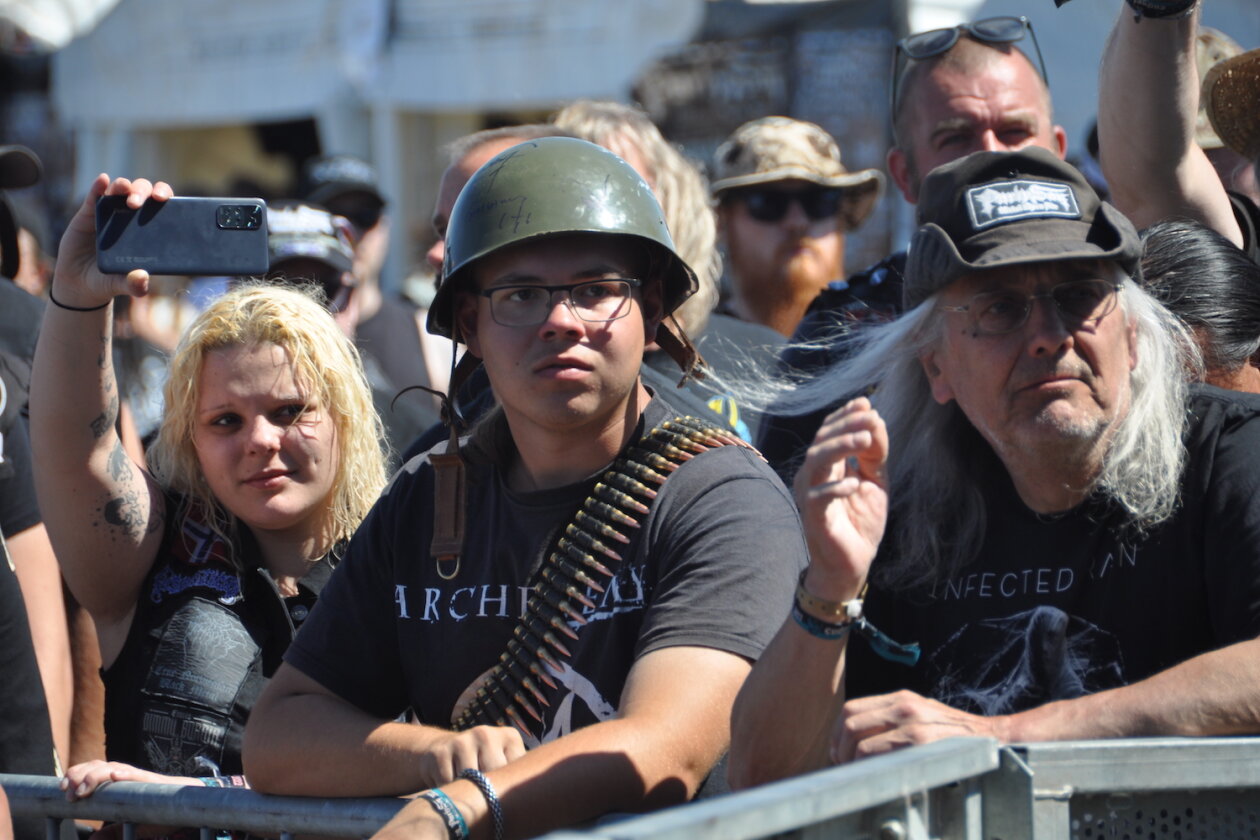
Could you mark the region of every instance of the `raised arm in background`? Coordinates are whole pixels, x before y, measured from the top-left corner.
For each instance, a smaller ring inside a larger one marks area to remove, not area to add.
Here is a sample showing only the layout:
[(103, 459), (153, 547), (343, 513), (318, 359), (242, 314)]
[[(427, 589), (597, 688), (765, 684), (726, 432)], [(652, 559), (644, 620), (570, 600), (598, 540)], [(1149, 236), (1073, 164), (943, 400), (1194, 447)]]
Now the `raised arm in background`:
[(1101, 63), (1098, 128), (1101, 164), (1111, 192), (1111, 200), (1140, 229), (1164, 219), (1178, 217), (1200, 221), (1241, 246), (1244, 240), (1224, 187), (1213, 166), (1194, 138), (1199, 99), (1199, 79), (1196, 66), (1195, 42), (1200, 11), (1180, 19), (1136, 18), (1127, 4), (1122, 4)]
[(112, 299), (119, 294), (146, 295), (149, 275), (140, 269), (125, 276), (103, 274), (96, 268), (95, 203), (103, 195), (125, 195), (129, 206), (137, 208), (151, 196), (160, 201), (172, 195), (169, 185), (142, 180), (110, 179), (104, 173), (96, 178), (64, 234), (50, 291), (54, 300), (46, 313), (36, 353), (30, 396), (32, 446), (36, 464), (36, 487), (45, 523), (70, 590), (96, 621), (104, 666), (110, 665), (124, 642), (142, 582), (157, 553), (164, 514), (164, 500), (149, 476), (126, 455), (115, 431), (120, 397), (113, 370), (111, 347)]

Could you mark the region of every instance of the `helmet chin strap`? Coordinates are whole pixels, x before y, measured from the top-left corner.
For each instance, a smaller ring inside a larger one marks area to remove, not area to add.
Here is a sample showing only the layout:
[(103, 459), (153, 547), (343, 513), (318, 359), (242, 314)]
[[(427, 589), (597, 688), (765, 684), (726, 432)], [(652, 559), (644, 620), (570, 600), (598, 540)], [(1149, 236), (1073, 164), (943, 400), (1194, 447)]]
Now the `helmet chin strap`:
[(678, 364), (683, 373), (678, 383), (678, 387), (682, 387), (689, 378), (698, 381), (705, 379), (707, 364), (672, 314), (665, 317), (658, 326), (655, 337), (656, 344)]
[(441, 396), (441, 419), (451, 432), (446, 453), (432, 453), (428, 459), (435, 473), (433, 535), (430, 546), (430, 555), (434, 559), (438, 575), (446, 581), (458, 576), (466, 529), (466, 466), (460, 451), (459, 436), (465, 429), (466, 423), (458, 404), (459, 391), (482, 361), (467, 351), (457, 358), (460, 341), (458, 321), (452, 321), (452, 340), (454, 347), (447, 393)]

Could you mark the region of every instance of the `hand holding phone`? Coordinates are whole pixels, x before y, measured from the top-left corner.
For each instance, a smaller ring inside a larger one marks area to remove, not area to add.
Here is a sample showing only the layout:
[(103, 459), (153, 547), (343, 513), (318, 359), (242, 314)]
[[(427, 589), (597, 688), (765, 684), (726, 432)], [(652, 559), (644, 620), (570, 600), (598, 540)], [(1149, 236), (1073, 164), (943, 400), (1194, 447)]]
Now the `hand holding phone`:
[(259, 198), (241, 198), (172, 197), (164, 201), (148, 200), (137, 209), (128, 206), (126, 195), (105, 195), (98, 200), (95, 208), (96, 225), (97, 267), (105, 274), (125, 274), (139, 268), (151, 274), (175, 275), (246, 276), (266, 274), (268, 267), (266, 204)]
[(171, 187), (165, 182), (152, 182), (146, 179), (111, 178), (103, 172), (93, 180), (75, 215), (69, 220), (59, 245), (50, 296), (60, 307), (90, 310), (106, 306), (115, 295), (144, 296), (148, 290), (148, 273), (137, 269), (122, 275), (102, 273), (97, 265), (96, 224), (96, 203), (103, 196), (114, 196), (138, 209), (147, 201), (162, 202), (174, 196)]

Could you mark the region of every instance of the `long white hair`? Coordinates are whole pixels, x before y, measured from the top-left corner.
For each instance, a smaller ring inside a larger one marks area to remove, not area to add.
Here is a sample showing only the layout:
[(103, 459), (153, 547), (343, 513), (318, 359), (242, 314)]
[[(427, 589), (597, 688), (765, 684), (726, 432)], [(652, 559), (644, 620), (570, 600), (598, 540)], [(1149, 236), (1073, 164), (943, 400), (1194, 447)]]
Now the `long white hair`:
[[(934, 583), (955, 573), (978, 551), (986, 526), (984, 502), (974, 477), (977, 463), (995, 458), (991, 449), (953, 401), (941, 406), (934, 398), (919, 358), (940, 340), (942, 320), (935, 295), (891, 322), (858, 327), (845, 337), (847, 357), (816, 375), (775, 393), (774, 412), (789, 415), (810, 413), (866, 392), (888, 426), (891, 448), (887, 466), (891, 521), (899, 522), (896, 556), (882, 556), (872, 572), (882, 585), (909, 586)], [(1186, 456), (1183, 440), (1188, 421), (1188, 381), (1199, 375), (1202, 363), (1191, 336), (1172, 314), (1117, 269), (1122, 279), (1118, 306), (1137, 335), (1137, 362), (1130, 375), (1130, 405), (1117, 427), (1092, 491), (1110, 500), (1126, 513), (1126, 526), (1141, 534), (1169, 518), (1175, 510)]]

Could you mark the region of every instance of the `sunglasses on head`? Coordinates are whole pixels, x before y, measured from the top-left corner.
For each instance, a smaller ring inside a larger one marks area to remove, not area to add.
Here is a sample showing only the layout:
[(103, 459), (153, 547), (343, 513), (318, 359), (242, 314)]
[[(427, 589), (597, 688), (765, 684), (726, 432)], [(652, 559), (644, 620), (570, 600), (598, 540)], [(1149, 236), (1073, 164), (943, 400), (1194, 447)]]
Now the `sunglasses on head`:
[(890, 95), (890, 112), (895, 114), (898, 103), (900, 85), (905, 63), (911, 60), (921, 60), (941, 55), (949, 51), (964, 33), (978, 42), (989, 44), (1012, 44), (1021, 41), (1027, 35), (1033, 46), (1042, 80), (1048, 84), (1048, 78), (1038, 42), (1030, 20), (1024, 16), (998, 16), (945, 28), (935, 29), (909, 35), (899, 41), (894, 51)]
[(835, 217), (839, 211), (843, 200), (843, 191), (838, 188), (817, 187), (798, 190), (785, 191), (754, 189), (739, 190), (733, 197), (743, 203), (750, 217), (759, 222), (776, 223), (784, 219), (793, 203), (798, 203), (805, 214), (812, 222)]

